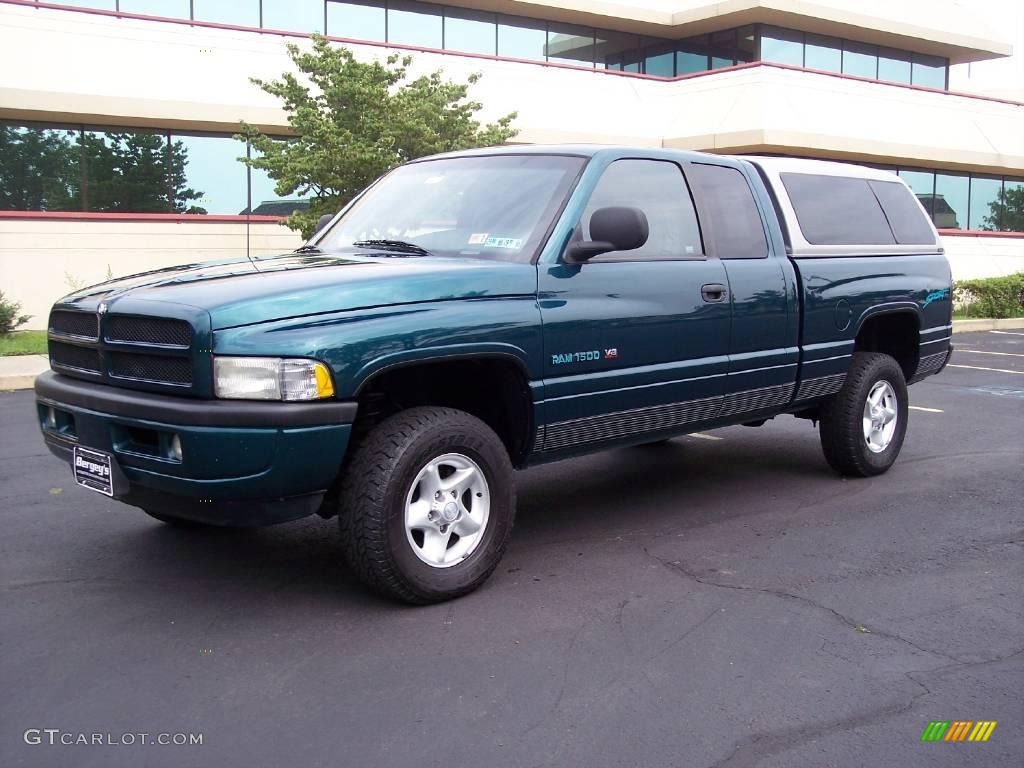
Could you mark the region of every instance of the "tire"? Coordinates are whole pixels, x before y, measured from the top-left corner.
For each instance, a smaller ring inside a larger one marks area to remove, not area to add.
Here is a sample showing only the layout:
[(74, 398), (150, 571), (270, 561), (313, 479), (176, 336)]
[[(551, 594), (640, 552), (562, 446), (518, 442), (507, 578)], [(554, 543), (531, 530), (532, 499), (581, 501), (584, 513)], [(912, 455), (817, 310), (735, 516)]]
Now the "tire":
[[(859, 352), (853, 355), (852, 362), (842, 389), (822, 404), (820, 411), (820, 439), (825, 458), (834, 470), (845, 476), (866, 477), (884, 473), (892, 466), (900, 452), (905, 437), (908, 421), (908, 393), (903, 371), (895, 359), (883, 353)], [(883, 407), (873, 412), (868, 403), (869, 395)]]
[(438, 407), (417, 407), (398, 413), (376, 426), (364, 439), (342, 472), (338, 514), (343, 554), (349, 566), (366, 585), (378, 593), (410, 604), (426, 604), (452, 599), (473, 591), (489, 577), (502, 557), (513, 526), (516, 500), (512, 465), (502, 441), (484, 422), (462, 411)]

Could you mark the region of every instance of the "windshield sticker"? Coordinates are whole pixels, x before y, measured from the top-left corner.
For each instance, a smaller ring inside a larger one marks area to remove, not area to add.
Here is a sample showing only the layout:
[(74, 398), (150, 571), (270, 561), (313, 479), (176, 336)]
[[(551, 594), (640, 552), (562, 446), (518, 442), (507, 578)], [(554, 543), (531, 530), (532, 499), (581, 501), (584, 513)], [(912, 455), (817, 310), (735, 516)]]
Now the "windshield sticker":
[(487, 247), (510, 249), (520, 249), (522, 245), (522, 239), (514, 238), (488, 237), (484, 244)]
[(424, 184), (435, 184), (439, 183), (443, 181), (445, 177), (442, 175), (435, 175), (429, 177), (425, 179)]
[(488, 238), (488, 233), (475, 233), (470, 235), (468, 242), (469, 245), (484, 245)]

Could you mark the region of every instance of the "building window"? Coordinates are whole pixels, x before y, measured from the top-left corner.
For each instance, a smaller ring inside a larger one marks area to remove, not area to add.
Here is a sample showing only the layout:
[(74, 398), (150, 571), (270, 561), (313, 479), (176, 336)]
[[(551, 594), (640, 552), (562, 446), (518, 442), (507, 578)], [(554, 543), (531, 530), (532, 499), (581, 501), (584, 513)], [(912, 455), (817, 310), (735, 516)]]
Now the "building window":
[(904, 52), (882, 48), (879, 52), (878, 61), (878, 72), (877, 79), (881, 81), (909, 84), (911, 83), (911, 54)]
[(915, 54), (913, 58), (912, 69), (912, 84), (943, 90), (947, 88), (947, 81), (948, 61), (944, 58)]
[(386, 12), (383, 0), (377, 2), (370, 0), (363, 2), (339, 2), (327, 0), (327, 34), (348, 39), (378, 42), (385, 42), (387, 25)]
[(1005, 231), (1024, 232), (1024, 179), (1018, 180), (1004, 179), (1004, 187), (994, 212), (999, 223), (1000, 230)]
[(806, 36), (805, 57), (804, 66), (808, 68), (837, 73), (842, 72), (842, 41), (836, 38), (809, 33)]
[(522, 59), (544, 61), (546, 57), (547, 31), (546, 23), (539, 21), (512, 17), (500, 16), (498, 26), (497, 43), (499, 56)]
[(497, 23), (495, 14), (463, 9), (446, 8), (444, 18), (444, 48), (450, 50), (488, 55), (496, 55), (496, 41)]
[(732, 66), (736, 63), (736, 56), (737, 40), (736, 29), (711, 33), (710, 39), (710, 52), (711, 56), (710, 69), (717, 69)]
[(802, 32), (772, 27), (763, 27), (761, 38), (761, 60), (797, 66), (804, 66), (804, 36)]
[(229, 25), (237, 26), (260, 27), (260, 0), (192, 0), (193, 16), (194, 20), (219, 23)]
[(676, 75), (681, 75), (707, 71), (709, 67), (709, 50), (708, 37), (704, 35), (681, 40), (677, 43), (676, 54)]
[[(268, 172), (262, 169), (252, 168), (250, 172), (250, 186), (251, 206), (241, 211), (243, 214), (289, 216), (297, 210), (305, 209), (309, 204), (309, 199), (312, 195), (310, 189), (304, 192), (296, 191), (285, 197), (278, 194), (276, 188), (277, 182), (271, 178)], [(260, 153), (254, 147), (250, 147), (249, 151), (252, 157), (259, 157)]]
[(395, 44), (440, 49), (444, 47), (443, 36), (443, 7), (419, 2), (407, 2), (403, 0), (387, 0), (387, 42)]
[(947, 228), (966, 229), (968, 221), (969, 191), (969, 177), (964, 175), (957, 175), (937, 173), (936, 178), (933, 219), (938, 228)]
[(116, 10), (116, 0), (61, 0), (60, 5), (79, 7), (101, 9), (104, 10)]
[(315, 32), (324, 33), (324, 0), (262, 0), (262, 24), (264, 28), (310, 33)]
[(842, 55), (842, 73), (870, 79), (876, 79), (878, 71), (878, 60), (876, 46), (850, 41), (844, 41)]
[(548, 28), (546, 53), (547, 61), (586, 67), (593, 67), (595, 63), (595, 32), (593, 28), (555, 23), (551, 23)]
[(597, 30), (596, 35), (597, 57), (597, 66), (600, 68), (637, 73), (641, 73), (641, 57), (639, 36), (634, 34), (607, 30)]
[(970, 200), (967, 227), (973, 230), (998, 230), (1001, 226), (1000, 215), (1001, 211), (1002, 179), (987, 177), (975, 176), (970, 178)]
[(245, 155), (245, 145), (228, 136), (191, 136), (171, 134), (172, 163), (182, 163), (181, 171), (175, 166), (171, 173), (171, 182), (175, 191), (175, 209), (179, 212), (190, 213), (241, 214), (247, 206), (247, 168), (239, 159)]
[(189, 0), (119, 0), (118, 7), (121, 12), (157, 16), (167, 18), (190, 18), (191, 9)]
[(81, 131), (76, 127), (37, 127), (0, 124), (0, 210), (17, 211), (62, 211), (81, 210), (81, 179), (78, 144)]
[(674, 69), (675, 63), (675, 44), (670, 41), (649, 38), (644, 40), (644, 46), (642, 50), (643, 72), (649, 75), (664, 77), (673, 77), (675, 73)]

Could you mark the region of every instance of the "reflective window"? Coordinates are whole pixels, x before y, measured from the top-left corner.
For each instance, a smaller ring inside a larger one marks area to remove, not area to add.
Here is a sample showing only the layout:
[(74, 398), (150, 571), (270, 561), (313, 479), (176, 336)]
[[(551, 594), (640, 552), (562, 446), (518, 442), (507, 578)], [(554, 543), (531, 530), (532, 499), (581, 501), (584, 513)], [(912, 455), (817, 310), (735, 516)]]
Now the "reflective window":
[(933, 213), (934, 187), (934, 173), (901, 169), (898, 174), (903, 181), (910, 187), (921, 203), (930, 217)]
[(492, 13), (482, 12), (465, 9), (446, 8), (444, 19), (444, 48), (450, 50), (490, 55), (496, 55), (496, 15)]
[(802, 32), (767, 26), (763, 28), (761, 42), (761, 60), (799, 66), (803, 66), (804, 46), (804, 36)]
[(974, 230), (1000, 230), (1001, 223), (999, 219), (1000, 199), (1002, 191), (1002, 180), (998, 178), (972, 177), (970, 181), (970, 205), (967, 228)]
[(758, 41), (756, 27), (752, 26), (743, 27), (738, 30), (737, 49), (737, 63), (745, 63), (752, 62), (757, 60), (757, 47)]
[(442, 49), (443, 45), (442, 17), (443, 12), (441, 7), (418, 2), (407, 2), (403, 0), (389, 0), (387, 6), (387, 32), (388, 42), (394, 44)]
[(119, 0), (119, 9), (123, 12), (157, 16), (171, 18), (190, 18), (190, 0)]
[(884, 212), (897, 243), (904, 244), (935, 244), (935, 237), (926, 217), (921, 210), (912, 192), (899, 182), (893, 181), (870, 180), (869, 184)]
[(842, 71), (842, 43), (840, 39), (809, 33), (806, 35), (805, 58), (804, 67), (838, 73)]
[(877, 78), (877, 50), (875, 46), (844, 40), (842, 58), (842, 73), (872, 79)]
[(641, 55), (639, 45), (639, 37), (634, 34), (598, 29), (596, 33), (597, 59), (597, 67), (639, 73), (641, 69)]
[(651, 75), (665, 77), (674, 77), (675, 43), (668, 41), (664, 41), (656, 39), (645, 38), (642, 52), (643, 58), (644, 73)]
[(842, 245), (895, 244), (895, 239), (876, 197), (866, 179), (803, 173), (781, 173), (780, 177), (791, 201), (801, 230), (808, 243), (819, 245)]
[(728, 167), (696, 163), (688, 167), (688, 174), (695, 189), (703, 200), (709, 202), (705, 209), (710, 219), (710, 233), (705, 235), (713, 238), (715, 255), (724, 259), (745, 258), (762, 258), (768, 255), (767, 242), (761, 218), (748, 183), (740, 170)]
[(386, 34), (386, 14), (383, 0), (360, 2), (338, 2), (330, 0), (327, 3), (327, 35), (351, 39), (384, 42)]
[(269, 29), (276, 29), (309, 33), (315, 32), (324, 33), (324, 0), (262, 0), (262, 26)]
[(677, 43), (676, 54), (676, 74), (680, 75), (706, 71), (709, 69), (709, 48), (707, 36), (699, 36), (682, 40)]
[(946, 89), (947, 60), (942, 58), (915, 54), (912, 66), (912, 84), (939, 89)]
[(534, 60), (545, 60), (547, 37), (547, 26), (545, 22), (504, 16), (499, 16), (498, 31), (498, 56)]
[(81, 209), (78, 128), (39, 128), (0, 124), (0, 210), (31, 211), (68, 211)]
[(547, 41), (547, 57), (549, 61), (588, 67), (594, 67), (595, 47), (595, 40), (593, 28), (561, 24), (552, 22), (549, 26)]
[(1024, 232), (1024, 180), (1014, 181), (1006, 178), (997, 213), (1001, 229), (1006, 231)]
[(689, 190), (678, 166), (670, 161), (638, 160), (616, 160), (604, 172), (594, 190), (581, 217), (583, 239), (590, 239), (589, 228), (590, 218), (597, 209), (610, 206), (622, 206), (638, 208), (647, 216), (649, 234), (647, 242), (638, 249), (608, 253), (595, 257), (594, 261), (617, 259), (675, 258), (698, 257), (703, 253), (700, 231)]
[(59, 4), (68, 6), (94, 8), (108, 10), (116, 10), (116, 0), (60, 0)]
[(193, 19), (198, 20), (238, 26), (244, 26), (259, 27), (260, 12), (259, 0), (193, 0)]
[(877, 78), (882, 81), (910, 84), (911, 80), (911, 54), (883, 48), (879, 52)]
[(238, 158), (245, 156), (245, 144), (230, 137), (212, 136), (185, 136), (172, 134), (172, 183), (174, 187), (176, 209), (184, 213), (239, 214), (247, 208), (247, 188), (246, 167)]
[(83, 210), (96, 212), (168, 213), (186, 210), (190, 200), (200, 194), (189, 195), (183, 174), (188, 161), (187, 152), (180, 147), (169, 148), (167, 134), (147, 131), (112, 130), (108, 131), (84, 131), (81, 142), (81, 161), (83, 182)]
[(715, 69), (732, 66), (736, 63), (736, 30), (726, 30), (712, 33), (710, 37), (711, 68)]
[(969, 178), (966, 176), (937, 173), (933, 215), (933, 220), (937, 228), (953, 228), (962, 229), (966, 228), (968, 219), (969, 187)]
[[(296, 191), (285, 196), (277, 193), (276, 186), (277, 182), (270, 177), (268, 172), (261, 169), (254, 168), (250, 170), (251, 180), (251, 211), (243, 209), (242, 214), (250, 212), (257, 215), (265, 215), (288, 216), (297, 210), (303, 210), (308, 207), (312, 192), (308, 191), (303, 194)], [(258, 151), (253, 147), (252, 152), (253, 157), (259, 157)]]

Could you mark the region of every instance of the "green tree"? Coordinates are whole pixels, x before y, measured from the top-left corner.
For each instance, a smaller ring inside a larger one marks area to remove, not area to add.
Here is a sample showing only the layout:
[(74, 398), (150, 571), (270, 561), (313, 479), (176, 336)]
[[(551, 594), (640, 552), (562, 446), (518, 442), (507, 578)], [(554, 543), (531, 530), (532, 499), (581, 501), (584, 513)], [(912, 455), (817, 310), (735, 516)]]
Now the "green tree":
[(251, 82), (281, 100), (296, 138), (284, 141), (268, 137), (244, 121), (239, 139), (251, 141), (256, 156), (243, 160), (252, 167), (265, 170), (276, 182), (276, 193), (281, 196), (314, 194), (308, 210), (294, 212), (285, 223), (309, 238), (320, 215), (335, 212), (381, 174), (408, 160), (435, 153), (504, 143), (518, 133), (511, 125), (517, 114), (512, 113), (484, 126), (473, 118), (483, 105), (468, 98), (468, 88), (480, 79), (473, 74), (465, 84), (444, 80), (440, 71), (409, 80), (408, 73), (411, 57), (392, 54), (385, 61), (359, 62), (350, 50), (330, 43), (325, 37), (314, 34), (309, 52), (290, 43), (288, 53), (302, 79), (290, 71), (269, 82), (254, 77)]
[(1024, 183), (1011, 188), (1008, 182), (1005, 188), (1001, 190), (996, 200), (989, 203), (990, 213), (984, 220), (981, 229), (989, 230), (1024, 231)]

